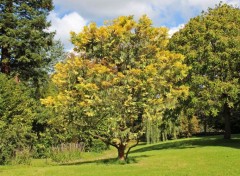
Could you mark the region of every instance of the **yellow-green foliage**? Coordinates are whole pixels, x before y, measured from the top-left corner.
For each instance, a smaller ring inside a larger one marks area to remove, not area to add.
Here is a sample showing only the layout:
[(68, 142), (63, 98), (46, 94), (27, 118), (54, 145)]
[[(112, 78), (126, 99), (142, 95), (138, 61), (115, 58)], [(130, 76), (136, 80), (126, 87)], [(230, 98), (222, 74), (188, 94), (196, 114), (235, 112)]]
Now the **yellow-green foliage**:
[(56, 65), (56, 72), (52, 78), (59, 90), (59, 94), (54, 97), (49, 97), (42, 100), (42, 103), (49, 106), (53, 106), (63, 113), (71, 121), (78, 126), (87, 126), (90, 133), (111, 144), (118, 148), (121, 144), (125, 148), (130, 141), (138, 138), (142, 129), (140, 124), (145, 118), (150, 119), (160, 118), (165, 110), (174, 108), (177, 103), (179, 97), (186, 97), (188, 94), (188, 87), (179, 84), (182, 79), (187, 76), (188, 68), (183, 62), (184, 58), (181, 54), (174, 54), (166, 50), (166, 46), (168, 42), (167, 29), (153, 27), (151, 21), (148, 17), (144, 16), (137, 22), (133, 20), (132, 16), (125, 17), (123, 16), (109, 22), (104, 26), (98, 28), (94, 22), (85, 27), (83, 31), (78, 34), (72, 32), (72, 40), (75, 47), (75, 51), (82, 53), (82, 57), (70, 57), (64, 62)]

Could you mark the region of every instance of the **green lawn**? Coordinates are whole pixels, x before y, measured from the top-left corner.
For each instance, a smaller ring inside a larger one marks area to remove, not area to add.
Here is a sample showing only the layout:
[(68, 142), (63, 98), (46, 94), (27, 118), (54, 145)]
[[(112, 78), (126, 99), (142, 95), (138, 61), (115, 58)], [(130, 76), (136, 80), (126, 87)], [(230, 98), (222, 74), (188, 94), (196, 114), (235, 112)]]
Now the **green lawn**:
[(114, 163), (112, 158), (115, 158), (116, 151), (114, 150), (107, 151), (101, 154), (96, 154), (90, 153), (84, 154), (83, 158), (78, 162), (66, 165), (58, 165), (45, 160), (34, 160), (30, 166), (0, 166), (0, 176), (159, 176), (164, 175), (169, 176), (173, 175), (180, 176), (192, 176), (196, 175), (209, 176), (240, 176), (240, 135), (234, 135), (232, 140), (228, 141), (222, 139), (222, 136), (213, 137), (195, 138), (185, 139), (165, 142), (152, 145), (146, 145), (142, 144), (132, 150), (130, 155), (132, 163), (123, 165)]

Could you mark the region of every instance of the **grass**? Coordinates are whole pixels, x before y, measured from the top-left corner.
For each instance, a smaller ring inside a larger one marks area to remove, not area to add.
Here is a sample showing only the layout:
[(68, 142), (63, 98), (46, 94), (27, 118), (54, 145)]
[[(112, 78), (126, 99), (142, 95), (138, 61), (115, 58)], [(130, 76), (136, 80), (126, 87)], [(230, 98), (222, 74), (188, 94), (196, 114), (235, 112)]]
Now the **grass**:
[(59, 165), (45, 160), (34, 160), (30, 166), (25, 165), (11, 166), (0, 166), (0, 175), (3, 176), (114, 176), (175, 176), (173, 175), (182, 176), (236, 176), (240, 176), (240, 135), (234, 135), (232, 141), (224, 140), (222, 136), (195, 138), (176, 140), (150, 145), (141, 144), (131, 151), (130, 156), (131, 163), (125, 165), (117, 164), (114, 159), (117, 152), (113, 149), (100, 154), (94, 153), (87, 153), (83, 154), (83, 158), (76, 162), (63, 165)]

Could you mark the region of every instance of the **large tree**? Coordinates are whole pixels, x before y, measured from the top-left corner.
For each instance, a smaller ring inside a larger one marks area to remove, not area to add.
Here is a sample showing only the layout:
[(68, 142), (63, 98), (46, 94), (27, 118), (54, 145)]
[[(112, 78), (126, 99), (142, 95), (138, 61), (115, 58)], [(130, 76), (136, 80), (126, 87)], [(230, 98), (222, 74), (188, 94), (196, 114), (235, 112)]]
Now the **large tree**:
[(87, 131), (92, 136), (100, 139), (107, 144), (116, 147), (118, 151), (118, 158), (122, 160), (126, 159), (130, 149), (137, 144), (143, 130), (142, 122), (146, 119), (156, 120), (161, 117), (165, 110), (174, 108), (181, 96), (185, 97), (188, 92), (188, 88), (178, 83), (187, 75), (188, 67), (182, 63), (184, 59), (182, 55), (178, 54), (173, 54), (166, 50), (168, 39), (166, 28), (157, 28), (152, 26), (152, 22), (148, 17), (144, 16), (136, 22), (131, 15), (127, 17), (123, 16), (112, 21), (101, 27), (97, 27), (95, 23), (86, 26), (82, 32), (78, 34), (73, 33), (72, 38), (76, 51), (82, 53), (82, 57), (70, 57), (64, 62), (56, 65), (56, 72), (53, 76), (53, 80), (56, 84), (59, 90), (59, 94), (42, 100), (44, 104), (55, 107), (62, 115), (61, 121), (65, 124), (70, 124), (76, 128)]
[(188, 111), (200, 117), (206, 117), (223, 115), (225, 122), (225, 132), (224, 139), (231, 139), (231, 134), (230, 123), (233, 110), (234, 110), (239, 103), (240, 87), (240, 8), (234, 7), (224, 4), (219, 4), (213, 9), (211, 9), (192, 19), (186, 24), (184, 28), (172, 36), (169, 46), (170, 50), (180, 53), (186, 56), (185, 63), (191, 67), (189, 74), (186, 80), (185, 80), (190, 87), (191, 92), (188, 101), (186, 103), (189, 107)]
[(43, 68), (50, 60), (44, 53), (47, 52), (48, 47), (52, 44), (53, 33), (46, 31), (50, 24), (46, 19), (49, 12), (53, 9), (52, 0), (42, 0), (38, 1), (28, 0), (1, 0), (0, 7), (0, 70), (2, 73), (11, 74), (22, 78), (27, 79), (38, 74), (39, 72), (39, 68)]

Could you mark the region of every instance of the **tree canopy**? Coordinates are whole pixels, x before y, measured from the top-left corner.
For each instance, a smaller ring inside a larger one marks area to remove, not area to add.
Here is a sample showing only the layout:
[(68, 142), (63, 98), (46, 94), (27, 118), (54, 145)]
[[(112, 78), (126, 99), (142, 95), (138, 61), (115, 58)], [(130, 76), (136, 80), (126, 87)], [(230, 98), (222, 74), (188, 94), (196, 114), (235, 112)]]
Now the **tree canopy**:
[(230, 138), (230, 118), (232, 111), (239, 104), (240, 86), (240, 8), (220, 4), (213, 9), (209, 8), (207, 12), (204, 12), (200, 15), (190, 20), (185, 26), (185, 27), (171, 37), (169, 46), (170, 50), (178, 52), (186, 56), (185, 63), (192, 68), (191, 69), (186, 80), (189, 86), (191, 91), (188, 103), (189, 107), (193, 107), (193, 113), (200, 116), (216, 116), (221, 115), (225, 117), (225, 138)]
[(21, 0), (2, 0), (0, 6), (0, 69), (2, 73), (17, 75), (22, 78), (27, 79), (36, 75), (38, 75), (40, 69), (44, 67), (51, 59), (51, 58), (46, 57), (45, 52), (46, 54), (48, 48), (51, 44), (54, 33), (48, 32), (47, 29), (50, 25), (50, 24), (46, 19), (49, 12), (53, 9), (52, 0), (31, 1)]
[(59, 94), (42, 100), (43, 103), (49, 106), (53, 106), (64, 114), (65, 123), (73, 124), (80, 129), (87, 129), (88, 133), (93, 136), (118, 149), (118, 158), (123, 160), (127, 157), (129, 150), (136, 144), (128, 146), (135, 140), (137, 144), (143, 129), (142, 122), (146, 119), (152, 119), (161, 118), (165, 110), (174, 108), (178, 101), (178, 97), (186, 97), (188, 93), (188, 87), (179, 84), (182, 79), (187, 75), (188, 67), (183, 63), (184, 57), (179, 54), (174, 54), (166, 50), (168, 40), (167, 29), (162, 27), (158, 28), (152, 26), (151, 20), (146, 16), (141, 17), (137, 23), (132, 16), (123, 16), (107, 22), (105, 26), (97, 27), (94, 22), (85, 27), (83, 31), (78, 34), (72, 33), (72, 40), (75, 46), (75, 50), (83, 55), (79, 57), (70, 57), (64, 62), (56, 65), (56, 72), (52, 78), (59, 90)]

